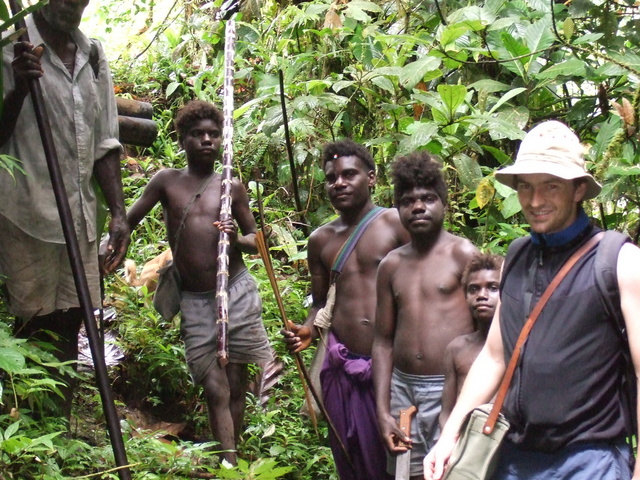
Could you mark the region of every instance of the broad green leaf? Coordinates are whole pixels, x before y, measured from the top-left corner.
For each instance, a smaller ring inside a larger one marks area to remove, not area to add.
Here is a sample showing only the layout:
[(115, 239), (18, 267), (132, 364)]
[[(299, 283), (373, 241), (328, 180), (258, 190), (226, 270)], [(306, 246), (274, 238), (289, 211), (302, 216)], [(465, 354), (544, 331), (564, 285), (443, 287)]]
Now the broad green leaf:
[(410, 136), (410, 140), (413, 150), (426, 145), (431, 141), (431, 139), (438, 134), (438, 126), (433, 123), (428, 123), (416, 121), (407, 127), (406, 131)]
[[(4, 1), (0, 1), (0, 19), (4, 21), (8, 21), (10, 17), (9, 12), (6, 5)], [(4, 24), (0, 26), (0, 31), (5, 32)]]
[(592, 155), (589, 156), (596, 162), (601, 160), (602, 156), (607, 149), (612, 140), (622, 125), (622, 121), (620, 117), (616, 116), (612, 116), (605, 122), (600, 124), (600, 128), (596, 137), (595, 142), (592, 147)]
[(492, 113), (498, 110), (504, 103), (508, 101), (512, 98), (527, 90), (525, 87), (519, 87), (521, 88), (516, 88), (504, 94), (489, 111), (488, 113)]
[(399, 77), (402, 73), (402, 67), (388, 66), (390, 67), (380, 67), (373, 69), (370, 73), (376, 75), (374, 74), (390, 76), (395, 76)]
[(492, 154), (492, 155), (501, 165), (505, 165), (511, 161), (511, 157), (505, 153), (501, 150), (492, 146), (486, 145), (482, 145), (483, 149)]
[(491, 138), (494, 140), (508, 139), (513, 140), (521, 140), (525, 134), (520, 128), (511, 121), (502, 116), (498, 116), (496, 117), (489, 117), (487, 120), (487, 124)]
[(376, 76), (371, 79), (372, 83), (380, 88), (385, 91), (391, 94), (396, 94), (395, 89), (392, 81), (388, 78), (384, 76)]
[(628, 52), (628, 53), (621, 54), (615, 53), (611, 53), (612, 57), (617, 60), (621, 63), (628, 66), (633, 69), (640, 70), (640, 55), (633, 53)]
[(488, 93), (493, 93), (508, 90), (512, 88), (510, 85), (490, 79), (483, 79), (473, 83), (469, 85), (469, 87), (479, 91), (483, 90)]
[(21, 421), (19, 420), (9, 425), (6, 429), (2, 434), (2, 437), (6, 440), (14, 436), (14, 435), (18, 430), (20, 426)]
[(513, 190), (511, 190), (511, 194), (504, 199), (501, 204), (500, 210), (505, 219), (509, 218), (521, 211), (521, 206), (518, 200), (517, 193)]
[(36, 448), (43, 444), (48, 450), (53, 450), (54, 448), (53, 444), (51, 440), (56, 437), (63, 433), (61, 432), (55, 432), (48, 434), (35, 438), (28, 448), (29, 451), (42, 450), (41, 448)]
[(366, 24), (370, 23), (372, 19), (362, 8), (357, 5), (358, 2), (350, 2), (347, 7), (344, 11), (345, 16)]
[(335, 82), (332, 86), (332, 90), (333, 89), (335, 93), (338, 93), (343, 89), (354, 85), (355, 83), (354, 81), (344, 80), (343, 80)]
[(506, 64), (507, 68), (524, 78), (526, 78), (526, 72), (524, 66), (529, 60), (526, 56), (532, 52), (520, 41), (515, 39), (512, 35), (507, 32), (502, 32), (500, 37), (504, 48), (499, 50), (501, 54), (501, 59), (504, 60), (513, 59), (513, 61)]
[(606, 172), (605, 178), (609, 178), (621, 176), (624, 177), (632, 176), (636, 176), (640, 175), (640, 166), (638, 165), (627, 166), (621, 165), (615, 165), (609, 167)]
[(15, 348), (0, 347), (0, 368), (6, 372), (11, 374), (15, 373), (21, 369), (25, 366), (25, 357), (14, 349)]
[(460, 9), (452, 11), (451, 15), (449, 17), (449, 23), (453, 24), (465, 21), (479, 21), (483, 25), (491, 25), (496, 19), (496, 15), (488, 9), (474, 5), (472, 6), (464, 7)]
[(551, 24), (550, 17), (544, 17), (544, 18), (528, 26), (526, 29), (524, 37), (525, 41), (530, 52), (534, 52), (545, 49), (553, 45), (555, 38), (551, 30)]
[(545, 70), (537, 74), (535, 78), (542, 79), (555, 79), (560, 76), (579, 76), (584, 77), (586, 74), (586, 69), (584, 61), (574, 57), (573, 57), (566, 61), (558, 64), (553, 64)]
[(290, 231), (282, 227), (282, 225), (274, 223), (269, 226), (276, 237), (276, 241), (278, 246), (271, 248), (277, 250), (281, 250), (285, 252), (288, 257), (294, 257), (298, 252), (296, 242), (292, 235)]
[(546, 0), (526, 0), (526, 4), (527, 2), (531, 8), (540, 12), (550, 12), (550, 5), (548, 1)]
[(516, 16), (508, 16), (510, 17), (499, 18), (494, 22), (487, 27), (487, 31), (501, 30), (507, 28), (511, 28), (516, 23), (520, 21), (520, 17)]
[(470, 190), (474, 190), (478, 187), (479, 183), (483, 176), (478, 162), (467, 155), (463, 154), (456, 154), (452, 159), (459, 177), (464, 186)]
[(501, 197), (506, 198), (514, 194), (515, 190), (506, 185), (503, 184), (494, 179), (496, 177), (492, 177), (494, 181), (494, 187), (496, 191)]
[(448, 116), (450, 120), (452, 120), (457, 109), (465, 100), (467, 93), (467, 88), (463, 85), (452, 85), (440, 84), (437, 88), (439, 94), (448, 111)]
[(12, 437), (2, 442), (1, 447), (2, 451), (8, 454), (12, 455), (21, 453), (27, 449), (31, 442), (31, 439), (25, 436), (21, 436), (17, 437)]
[(447, 25), (442, 31), (440, 38), (440, 44), (444, 47), (455, 42), (458, 38), (464, 34), (469, 31), (469, 27), (465, 22), (451, 25)]
[(432, 107), (431, 112), (433, 118), (435, 122), (436, 122), (440, 125), (445, 125), (449, 123), (450, 122), (450, 118), (441, 109), (437, 107)]
[(495, 189), (492, 182), (491, 182), (490, 178), (486, 177), (481, 179), (479, 184), (476, 190), (475, 198), (479, 208), (483, 208), (492, 201), (495, 194)]
[(418, 82), (422, 81), (427, 72), (435, 70), (440, 66), (440, 60), (431, 56), (426, 56), (408, 64), (403, 67), (399, 76), (399, 80), (401, 85), (410, 90), (413, 89)]
[(166, 89), (165, 97), (167, 98), (171, 96), (181, 85), (181, 83), (179, 82), (172, 82), (170, 83), (169, 83)]
[(382, 8), (377, 4), (373, 2), (364, 0), (352, 0), (349, 4), (359, 8), (363, 10), (371, 12), (378, 13), (382, 12)]
[(600, 33), (590, 33), (579, 37), (572, 42), (572, 44), (576, 45), (587, 44), (591, 44), (596, 43), (599, 39), (603, 37), (604, 34)]

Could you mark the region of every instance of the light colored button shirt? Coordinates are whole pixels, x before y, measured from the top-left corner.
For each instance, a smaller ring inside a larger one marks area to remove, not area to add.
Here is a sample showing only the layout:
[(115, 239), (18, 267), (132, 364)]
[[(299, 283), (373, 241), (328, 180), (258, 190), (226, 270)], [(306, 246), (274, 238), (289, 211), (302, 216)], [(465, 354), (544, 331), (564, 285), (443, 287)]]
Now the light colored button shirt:
[[(95, 41), (99, 54), (99, 73), (97, 79), (89, 61), (91, 41), (77, 29), (72, 35), (77, 47), (73, 77), (57, 55), (42, 39), (31, 17), (26, 21), (31, 43), (36, 46), (45, 43), (45, 49), (41, 61), (44, 74), (40, 81), (58, 158), (77, 234), (85, 230), (89, 241), (96, 239), (96, 195), (91, 181), (94, 163), (113, 149), (122, 149), (118, 139), (117, 112), (110, 71), (101, 45)], [(0, 168), (0, 213), (29, 235), (41, 240), (54, 243), (64, 243), (64, 237), (30, 94), (25, 100), (12, 136), (8, 142), (0, 148), (0, 153), (20, 159), (27, 176), (15, 171), (15, 179)], [(11, 64), (13, 58), (13, 45), (7, 45), (3, 51), (4, 96), (15, 87)]]

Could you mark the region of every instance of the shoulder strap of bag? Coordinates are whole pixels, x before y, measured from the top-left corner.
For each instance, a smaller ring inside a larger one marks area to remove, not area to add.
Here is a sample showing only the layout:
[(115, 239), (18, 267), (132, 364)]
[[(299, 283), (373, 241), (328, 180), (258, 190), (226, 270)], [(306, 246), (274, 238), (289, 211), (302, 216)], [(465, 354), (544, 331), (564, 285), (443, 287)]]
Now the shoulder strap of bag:
[(360, 221), (354, 230), (342, 246), (335, 259), (331, 270), (332, 282), (334, 282), (337, 277), (341, 272), (348, 258), (354, 249), (361, 237), (373, 220), (379, 216), (386, 209), (378, 206), (370, 210)]
[(181, 219), (180, 224), (176, 233), (173, 255), (175, 259), (177, 256), (178, 249), (180, 238), (181, 233), (184, 227), (186, 218), (191, 207), (197, 198), (199, 198), (215, 175), (215, 173), (211, 173), (209, 176), (204, 179), (199, 187), (183, 210), (182, 218)]
[(595, 247), (603, 236), (603, 232), (600, 232), (591, 238), (569, 258), (547, 287), (532, 311), (529, 317), (525, 323), (517, 340), (511, 357), (498, 391), (497, 396), (489, 416), (484, 426), (483, 431), (487, 435), (492, 433), (497, 419), (503, 404), (520, 356), (521, 350), (534, 324), (545, 305), (560, 283), (581, 257)]

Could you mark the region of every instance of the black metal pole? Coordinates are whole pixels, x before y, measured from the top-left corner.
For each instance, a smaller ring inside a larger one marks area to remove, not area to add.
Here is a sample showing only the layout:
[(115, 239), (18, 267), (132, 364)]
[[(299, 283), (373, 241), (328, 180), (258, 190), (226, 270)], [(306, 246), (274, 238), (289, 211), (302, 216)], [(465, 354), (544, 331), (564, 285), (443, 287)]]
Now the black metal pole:
[[(36, 78), (29, 80), (29, 88), (48, 167), (56, 203), (58, 208), (73, 275), (91, 351), (99, 390), (116, 464), (119, 468), (118, 473), (121, 480), (131, 480), (123, 439), (110, 385), (103, 351), (99, 348), (101, 344), (91, 303), (89, 289), (78, 243), (71, 211), (69, 204), (45, 106), (40, 81)], [(17, 14), (21, 9), (16, 0), (9, 0), (13, 15)], [(29, 42), (28, 34), (25, 29), (19, 40)], [(16, 28), (25, 28), (24, 21), (19, 21), (20, 25), (16, 22)]]

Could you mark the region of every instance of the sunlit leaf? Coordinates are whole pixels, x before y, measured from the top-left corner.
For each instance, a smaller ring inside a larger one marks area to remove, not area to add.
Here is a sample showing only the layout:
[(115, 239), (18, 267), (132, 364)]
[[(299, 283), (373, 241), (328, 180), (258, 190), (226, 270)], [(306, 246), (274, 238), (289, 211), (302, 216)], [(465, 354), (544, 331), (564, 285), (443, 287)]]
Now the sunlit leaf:
[(491, 202), (495, 194), (495, 189), (492, 182), (489, 178), (485, 177), (480, 182), (476, 190), (476, 195), (475, 197), (479, 208), (483, 208)]
[(535, 76), (539, 79), (554, 79), (560, 76), (585, 76), (586, 70), (585, 62), (577, 58), (573, 57), (564, 62), (556, 64), (553, 64), (548, 68), (540, 72)]
[(463, 154), (456, 154), (452, 159), (459, 177), (463, 184), (470, 190), (476, 189), (482, 177), (482, 172), (478, 163), (478, 162), (467, 155)]
[(449, 119), (453, 119), (453, 116), (458, 107), (464, 102), (467, 94), (467, 88), (463, 85), (452, 85), (440, 84), (437, 88), (439, 94), (444, 104), (448, 110)]
[(440, 60), (431, 56), (426, 56), (408, 64), (403, 67), (399, 76), (400, 83), (409, 90), (413, 89), (420, 81), (422, 81), (427, 72), (435, 70), (440, 66)]

